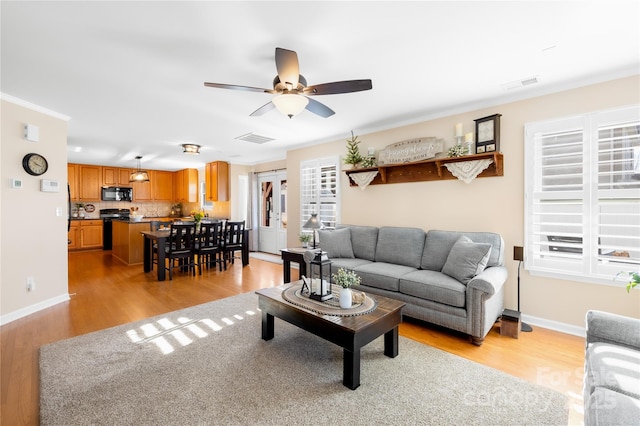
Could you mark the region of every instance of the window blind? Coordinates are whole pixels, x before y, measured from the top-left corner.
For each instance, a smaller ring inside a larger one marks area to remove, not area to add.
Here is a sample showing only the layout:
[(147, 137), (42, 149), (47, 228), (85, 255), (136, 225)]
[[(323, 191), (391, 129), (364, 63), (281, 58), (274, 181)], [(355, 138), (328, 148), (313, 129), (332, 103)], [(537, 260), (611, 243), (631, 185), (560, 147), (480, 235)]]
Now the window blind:
[(525, 267), (532, 272), (576, 279), (580, 277), (591, 282), (611, 283), (617, 273), (626, 270), (638, 270), (640, 263), (640, 168), (640, 108), (635, 106), (558, 120), (527, 124), (525, 128)]
[(338, 178), (339, 168), (339, 157), (330, 157), (326, 158), (306, 161), (301, 163), (301, 190), (301, 214), (300, 218), (301, 222), (300, 227), (302, 227), (313, 213), (317, 213), (319, 219), (324, 227), (335, 227), (339, 220), (339, 182)]

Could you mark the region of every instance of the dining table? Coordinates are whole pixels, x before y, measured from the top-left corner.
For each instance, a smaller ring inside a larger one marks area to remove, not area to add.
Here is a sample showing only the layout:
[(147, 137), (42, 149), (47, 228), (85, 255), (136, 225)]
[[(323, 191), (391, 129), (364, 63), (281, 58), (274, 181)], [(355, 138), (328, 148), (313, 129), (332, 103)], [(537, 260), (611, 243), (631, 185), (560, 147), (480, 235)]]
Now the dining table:
[[(153, 270), (153, 247), (155, 242), (158, 247), (164, 248), (171, 233), (170, 228), (163, 229), (152, 231), (141, 231), (141, 233), (144, 237), (144, 245), (143, 254), (144, 258), (143, 262), (144, 272), (149, 272)], [(164, 281), (166, 277), (164, 265), (165, 265), (165, 250), (162, 249), (157, 250), (158, 260), (158, 272), (157, 270), (158, 281)]]
[[(151, 272), (153, 269), (153, 247), (155, 242), (157, 247), (165, 247), (169, 238), (171, 233), (170, 228), (166, 228), (153, 231), (141, 231), (141, 233), (144, 237), (143, 260), (144, 273)], [(157, 250), (158, 262), (159, 267), (157, 273), (158, 281), (166, 281), (166, 272), (164, 267), (166, 256), (165, 250)], [(245, 229), (243, 240), (242, 254), (241, 258), (243, 267), (249, 264), (249, 230)]]

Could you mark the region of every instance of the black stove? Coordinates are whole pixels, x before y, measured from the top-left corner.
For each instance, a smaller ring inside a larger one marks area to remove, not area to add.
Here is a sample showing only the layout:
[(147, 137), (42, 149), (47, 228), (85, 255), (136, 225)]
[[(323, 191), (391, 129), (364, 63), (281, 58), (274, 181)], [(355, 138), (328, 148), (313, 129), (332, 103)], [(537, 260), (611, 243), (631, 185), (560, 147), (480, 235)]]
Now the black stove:
[(123, 218), (128, 218), (130, 214), (130, 210), (128, 209), (101, 209), (100, 212), (100, 218), (104, 219)]
[(103, 250), (112, 250), (112, 221), (120, 219), (128, 219), (130, 214), (130, 209), (100, 209), (100, 218), (103, 219)]

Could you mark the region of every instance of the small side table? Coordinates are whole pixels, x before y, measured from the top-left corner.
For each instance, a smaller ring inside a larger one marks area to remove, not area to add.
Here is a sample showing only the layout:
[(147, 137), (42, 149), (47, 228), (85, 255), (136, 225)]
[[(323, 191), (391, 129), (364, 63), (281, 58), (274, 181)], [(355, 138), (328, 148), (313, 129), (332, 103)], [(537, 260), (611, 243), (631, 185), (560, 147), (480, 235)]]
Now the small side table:
[(285, 284), (291, 282), (291, 262), (297, 263), (299, 266), (299, 278), (297, 279), (302, 279), (302, 276), (307, 274), (306, 269), (306, 263), (304, 259), (303, 254), (309, 249), (301, 248), (288, 248), (284, 249), (281, 249), (281, 257), (283, 261), (283, 280)]

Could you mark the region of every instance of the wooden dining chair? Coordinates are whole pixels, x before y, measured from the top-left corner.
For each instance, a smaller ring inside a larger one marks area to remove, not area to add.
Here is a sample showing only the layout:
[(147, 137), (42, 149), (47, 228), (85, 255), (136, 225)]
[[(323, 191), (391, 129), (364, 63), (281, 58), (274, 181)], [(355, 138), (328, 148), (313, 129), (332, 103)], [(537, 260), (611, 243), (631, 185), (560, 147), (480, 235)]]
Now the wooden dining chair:
[(198, 273), (202, 275), (202, 266), (205, 265), (208, 269), (213, 263), (213, 266), (218, 265), (221, 272), (223, 268), (222, 238), (223, 240), (223, 222), (214, 221), (212, 222), (201, 222), (200, 229), (196, 239), (195, 245), (196, 265), (198, 269)]
[(227, 266), (227, 262), (234, 263), (235, 255), (236, 250), (241, 252), (244, 244), (244, 239), (245, 221), (227, 221), (225, 225), (224, 237), (223, 256), (224, 269), (226, 270)]
[(195, 244), (196, 240), (195, 223), (172, 223), (170, 227), (170, 234), (167, 245), (164, 247), (167, 264), (165, 267), (169, 272), (169, 279), (172, 280), (172, 273), (173, 269), (178, 268), (185, 271), (191, 271), (195, 276)]

